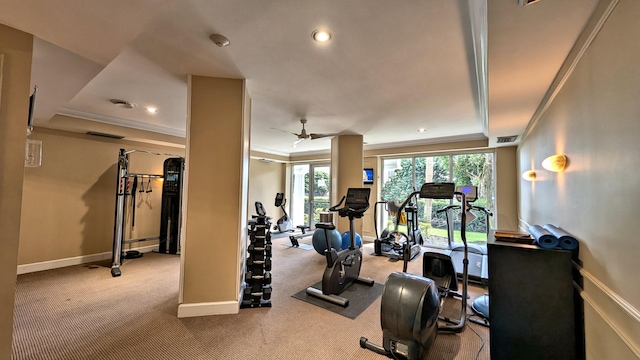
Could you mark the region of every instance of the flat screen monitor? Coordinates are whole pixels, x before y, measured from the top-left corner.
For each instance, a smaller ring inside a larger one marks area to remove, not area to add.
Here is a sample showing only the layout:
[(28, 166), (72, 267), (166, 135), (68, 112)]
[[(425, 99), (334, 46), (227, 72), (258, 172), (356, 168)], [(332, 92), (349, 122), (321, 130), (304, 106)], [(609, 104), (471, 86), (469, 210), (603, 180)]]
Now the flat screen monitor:
[(373, 184), (374, 182), (374, 172), (373, 168), (365, 168), (363, 171), (363, 183), (366, 184)]

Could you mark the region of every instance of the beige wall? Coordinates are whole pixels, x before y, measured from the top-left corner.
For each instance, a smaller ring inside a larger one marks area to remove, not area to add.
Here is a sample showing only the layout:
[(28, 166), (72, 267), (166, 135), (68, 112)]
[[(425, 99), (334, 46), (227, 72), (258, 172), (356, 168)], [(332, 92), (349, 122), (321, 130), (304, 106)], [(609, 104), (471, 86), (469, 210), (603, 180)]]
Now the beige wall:
[[(640, 47), (637, 42), (640, 35), (640, 2), (633, 0), (621, 0), (582, 57), (556, 97), (519, 147), (518, 156), (519, 172), (531, 169), (536, 170), (536, 180), (532, 183), (519, 179), (519, 213), (522, 226), (552, 223), (575, 235), (580, 241), (580, 259), (583, 263), (586, 334), (587, 359), (635, 359), (640, 356), (640, 290), (635, 277), (639, 268), (640, 244), (636, 222), (640, 201), (638, 164), (640, 160), (640, 103), (637, 98), (640, 93)], [(569, 165), (563, 173), (554, 173), (541, 169), (541, 161), (556, 152), (568, 155)]]
[(268, 216), (272, 217), (272, 224), (282, 215), (281, 209), (275, 207), (274, 204), (276, 193), (281, 192), (288, 194), (285, 188), (285, 179), (286, 165), (282, 163), (265, 161), (251, 158), (250, 163), (248, 214), (249, 218), (256, 214), (255, 205), (255, 201), (261, 201)]
[(30, 78), (33, 37), (28, 34), (0, 25), (0, 199), (0, 243), (2, 247), (0, 254), (0, 300), (0, 359), (10, 359), (11, 354), (14, 298), (17, 266), (17, 258), (20, 229), (25, 146), (30, 89)]
[[(111, 252), (113, 241), (114, 217), (118, 153), (120, 148), (127, 150), (140, 150), (184, 156), (184, 149), (167, 147), (98, 137), (75, 133), (37, 128), (30, 138), (43, 140), (43, 159), (41, 167), (25, 168), (21, 231), (18, 264), (28, 264)], [(128, 195), (126, 205), (127, 223), (125, 227), (125, 239), (159, 236), (162, 184), (161, 180), (151, 180), (152, 193), (136, 193), (135, 223), (131, 226), (133, 198)], [(129, 159), (129, 173), (152, 174), (163, 175), (163, 161), (169, 156), (159, 156), (142, 153), (131, 153)], [(157, 244), (157, 240), (126, 245), (124, 249)], [(145, 190), (148, 186), (148, 177), (144, 182)], [(138, 178), (140, 188), (142, 178)]]

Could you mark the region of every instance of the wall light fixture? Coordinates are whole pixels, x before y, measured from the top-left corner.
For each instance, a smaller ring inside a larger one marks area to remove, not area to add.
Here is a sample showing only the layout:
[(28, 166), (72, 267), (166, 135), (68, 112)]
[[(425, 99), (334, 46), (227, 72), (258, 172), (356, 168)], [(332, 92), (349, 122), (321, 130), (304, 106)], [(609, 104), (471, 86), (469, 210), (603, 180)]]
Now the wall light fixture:
[(527, 170), (529, 171), (524, 171), (522, 174), (522, 178), (527, 181), (534, 181), (536, 177), (536, 174), (534, 170)]
[(561, 154), (555, 154), (544, 159), (542, 163), (542, 167), (547, 170), (554, 172), (562, 172), (565, 168), (567, 164), (567, 160), (568, 160), (566, 156)]

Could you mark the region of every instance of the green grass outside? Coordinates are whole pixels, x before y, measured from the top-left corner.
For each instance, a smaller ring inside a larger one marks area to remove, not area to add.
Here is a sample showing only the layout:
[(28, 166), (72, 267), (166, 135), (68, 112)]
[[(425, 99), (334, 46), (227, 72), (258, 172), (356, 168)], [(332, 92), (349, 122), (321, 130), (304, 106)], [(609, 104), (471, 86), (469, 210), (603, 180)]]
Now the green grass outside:
[[(482, 232), (466, 232), (467, 243), (468, 242), (486, 243), (487, 237), (486, 233)], [(447, 229), (436, 229), (432, 228), (427, 231), (429, 235), (437, 236), (445, 238), (447, 237)], [(454, 235), (454, 241), (461, 242), (460, 232), (455, 230)]]
[[(487, 239), (486, 233), (482, 232), (467, 232), (466, 234), (467, 242), (472, 243), (486, 243)], [(448, 235), (446, 229), (430, 228), (426, 231), (428, 235), (440, 237), (446, 239)], [(462, 242), (459, 231), (454, 231), (454, 242)], [(399, 225), (399, 231), (406, 234), (407, 229), (407, 225)]]

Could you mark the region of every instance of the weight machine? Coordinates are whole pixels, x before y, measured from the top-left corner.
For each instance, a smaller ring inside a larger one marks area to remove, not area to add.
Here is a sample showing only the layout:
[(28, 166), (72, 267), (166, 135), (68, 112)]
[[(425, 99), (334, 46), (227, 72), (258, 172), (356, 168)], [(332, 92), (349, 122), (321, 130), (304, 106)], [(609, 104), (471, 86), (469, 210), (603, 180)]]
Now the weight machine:
[[(154, 240), (160, 240), (159, 246), (160, 252), (167, 252), (166, 247), (169, 243), (169, 253), (177, 253), (179, 241), (181, 217), (182, 182), (184, 171), (184, 158), (177, 155), (156, 153), (144, 150), (131, 150), (119, 149), (118, 161), (114, 229), (111, 273), (112, 277), (120, 276), (123, 254), (123, 248), (125, 244)], [(162, 199), (161, 222), (160, 236), (125, 240), (125, 208), (127, 195), (133, 198), (134, 203), (131, 212), (133, 226), (135, 222), (135, 197), (138, 192), (151, 193), (150, 182), (152, 178), (164, 178)], [(153, 155), (177, 157), (165, 160), (163, 175), (133, 173), (129, 173), (129, 155), (137, 152)], [(128, 251), (125, 258), (133, 258), (140, 257), (143, 255), (136, 251)], [(139, 176), (143, 179), (141, 190), (137, 189)], [(144, 189), (144, 177), (148, 179), (147, 189)]]

